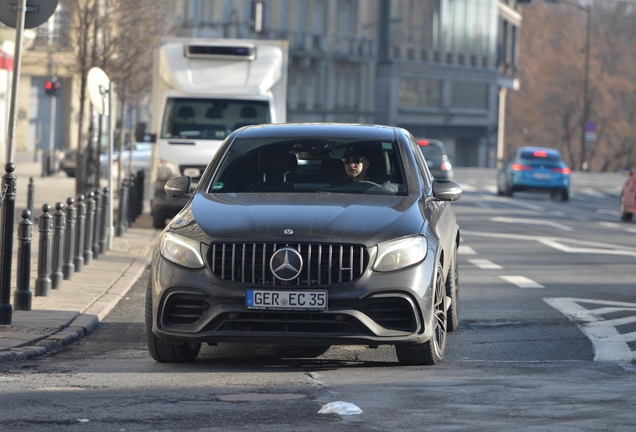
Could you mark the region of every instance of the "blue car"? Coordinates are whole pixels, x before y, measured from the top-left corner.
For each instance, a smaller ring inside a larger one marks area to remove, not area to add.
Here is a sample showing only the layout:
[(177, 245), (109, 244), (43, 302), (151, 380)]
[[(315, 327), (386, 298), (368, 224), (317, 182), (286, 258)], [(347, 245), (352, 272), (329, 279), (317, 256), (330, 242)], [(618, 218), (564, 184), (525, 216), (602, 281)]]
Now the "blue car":
[(498, 171), (497, 186), (497, 191), (499, 195), (513, 196), (514, 192), (521, 191), (534, 191), (550, 193), (552, 199), (564, 201), (569, 200), (569, 189), (571, 169), (566, 165), (558, 151), (554, 149), (535, 147), (522, 147), (517, 150), (512, 158)]

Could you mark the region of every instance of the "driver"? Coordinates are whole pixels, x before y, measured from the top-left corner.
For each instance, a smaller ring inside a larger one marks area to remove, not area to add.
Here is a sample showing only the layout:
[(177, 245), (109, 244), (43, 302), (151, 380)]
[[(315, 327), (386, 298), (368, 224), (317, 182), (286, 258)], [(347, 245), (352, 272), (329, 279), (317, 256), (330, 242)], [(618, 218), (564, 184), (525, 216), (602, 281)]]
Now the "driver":
[(347, 177), (343, 180), (349, 179), (354, 182), (365, 181), (367, 180), (367, 171), (370, 165), (370, 159), (358, 152), (357, 153), (351, 150), (344, 155), (342, 159)]
[(364, 182), (371, 183), (393, 193), (397, 192), (397, 186), (388, 181), (384, 181), (368, 177), (368, 170), (371, 165), (371, 161), (361, 148), (349, 148), (346, 152), (342, 159), (344, 165), (346, 176), (342, 179), (345, 184), (350, 182), (357, 183)]

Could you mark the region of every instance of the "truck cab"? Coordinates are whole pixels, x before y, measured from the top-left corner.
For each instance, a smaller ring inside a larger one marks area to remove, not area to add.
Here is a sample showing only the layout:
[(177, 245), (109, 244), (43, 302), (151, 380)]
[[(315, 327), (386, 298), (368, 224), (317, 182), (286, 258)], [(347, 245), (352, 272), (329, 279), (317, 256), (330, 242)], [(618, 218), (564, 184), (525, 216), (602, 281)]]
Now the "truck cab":
[[(286, 41), (183, 38), (166, 38), (157, 48), (153, 81), (153, 111), (151, 139), (154, 143), (151, 164), (151, 178), (152, 186), (151, 209), (154, 227), (163, 228), (167, 219), (176, 215), (188, 200), (169, 198), (164, 191), (164, 185), (171, 178), (179, 176), (190, 176), (195, 185), (225, 139), (232, 131), (247, 125), (286, 122), (286, 102), (288, 53)], [(137, 134), (145, 133), (143, 127), (138, 129)]]

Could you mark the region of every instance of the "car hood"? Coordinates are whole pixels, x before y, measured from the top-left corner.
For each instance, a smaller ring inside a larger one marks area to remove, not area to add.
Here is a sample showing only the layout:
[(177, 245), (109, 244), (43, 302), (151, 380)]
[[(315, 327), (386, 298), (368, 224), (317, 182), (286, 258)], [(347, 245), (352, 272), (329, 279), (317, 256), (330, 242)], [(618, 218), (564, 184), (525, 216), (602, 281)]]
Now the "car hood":
[[(339, 194), (260, 193), (256, 194), (203, 194), (199, 193), (169, 225), (170, 230), (204, 242), (320, 242), (362, 244), (370, 247), (383, 241), (419, 233), (424, 223), (418, 196), (386, 196)], [(292, 230), (294, 234), (285, 234), (285, 230)]]

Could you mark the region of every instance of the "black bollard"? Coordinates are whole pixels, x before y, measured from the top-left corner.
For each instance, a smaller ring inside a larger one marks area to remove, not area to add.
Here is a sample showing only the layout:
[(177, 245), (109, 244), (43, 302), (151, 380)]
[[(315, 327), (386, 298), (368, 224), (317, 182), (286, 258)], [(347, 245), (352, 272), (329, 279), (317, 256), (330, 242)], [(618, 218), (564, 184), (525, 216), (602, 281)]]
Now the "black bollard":
[(86, 206), (86, 220), (84, 246), (84, 257), (85, 265), (90, 265), (93, 257), (92, 247), (93, 239), (92, 241), (95, 210), (95, 202), (93, 198), (94, 194), (92, 191), (89, 191), (87, 195)]
[(28, 187), (27, 202), (27, 209), (29, 210), (30, 214), (30, 220), (33, 221), (32, 216), (33, 218), (34, 198), (34, 178), (30, 176), (29, 181)]
[(118, 213), (117, 224), (115, 234), (117, 237), (121, 237), (126, 230), (125, 221), (126, 213), (125, 211), (127, 199), (126, 200), (127, 192), (127, 185), (128, 181), (125, 177), (120, 188)]
[(0, 325), (10, 325), (12, 321), (12, 306), (10, 302), (12, 266), (14, 224), (15, 214), (16, 182), (17, 177), (13, 173), (15, 169), (15, 165), (10, 162), (5, 165), (6, 174), (2, 178), (2, 185), (0, 191), (0, 252), (1, 256), (0, 261)]
[(136, 186), (135, 177), (132, 173), (129, 177), (128, 187), (127, 206), (126, 210), (127, 210), (126, 226), (127, 228), (131, 227), (134, 219), (133, 215), (135, 210), (135, 197), (136, 193), (135, 190)]
[(110, 210), (109, 201), (109, 191), (108, 187), (103, 188), (102, 203), (102, 220), (100, 226), (99, 245), (100, 253), (104, 253), (107, 251), (108, 241), (107, 237), (109, 229), (109, 214)]
[(73, 262), (74, 258), (75, 228), (75, 214), (74, 199), (70, 197), (67, 198), (66, 217), (66, 227), (65, 240), (64, 253), (63, 276), (65, 280), (71, 279), (75, 271), (75, 267)]
[(75, 247), (75, 251), (74, 263), (76, 272), (81, 272), (83, 268), (84, 262), (83, 252), (84, 246), (84, 230), (86, 214), (86, 206), (84, 203), (84, 194), (79, 194), (77, 198), (76, 207), (76, 224)]
[(56, 211), (53, 216), (53, 229), (52, 252), (51, 278), (52, 284), (52, 289), (56, 289), (60, 287), (64, 276), (62, 269), (63, 264), (64, 244), (65, 215), (63, 211), (64, 207), (63, 202), (58, 202), (55, 207)]
[(30, 209), (24, 209), (21, 213), (22, 220), (18, 225), (18, 232), (17, 236), (18, 244), (17, 269), (17, 287), (14, 293), (14, 306), (15, 310), (30, 311), (32, 307), (32, 293), (30, 289), (31, 250), (32, 232), (32, 217)]
[(51, 257), (50, 251), (51, 247), (51, 223), (52, 217), (49, 213), (51, 208), (47, 203), (42, 206), (43, 215), (42, 213), (39, 217), (39, 229), (38, 264), (38, 276), (35, 282), (35, 296), (48, 296), (50, 293), (52, 282), (50, 277)]
[(101, 192), (99, 188), (96, 188), (94, 194), (95, 208), (95, 212), (93, 228), (92, 243), (92, 248), (93, 258), (98, 260), (100, 251), (99, 244), (99, 238), (101, 222), (102, 213), (101, 208)]

